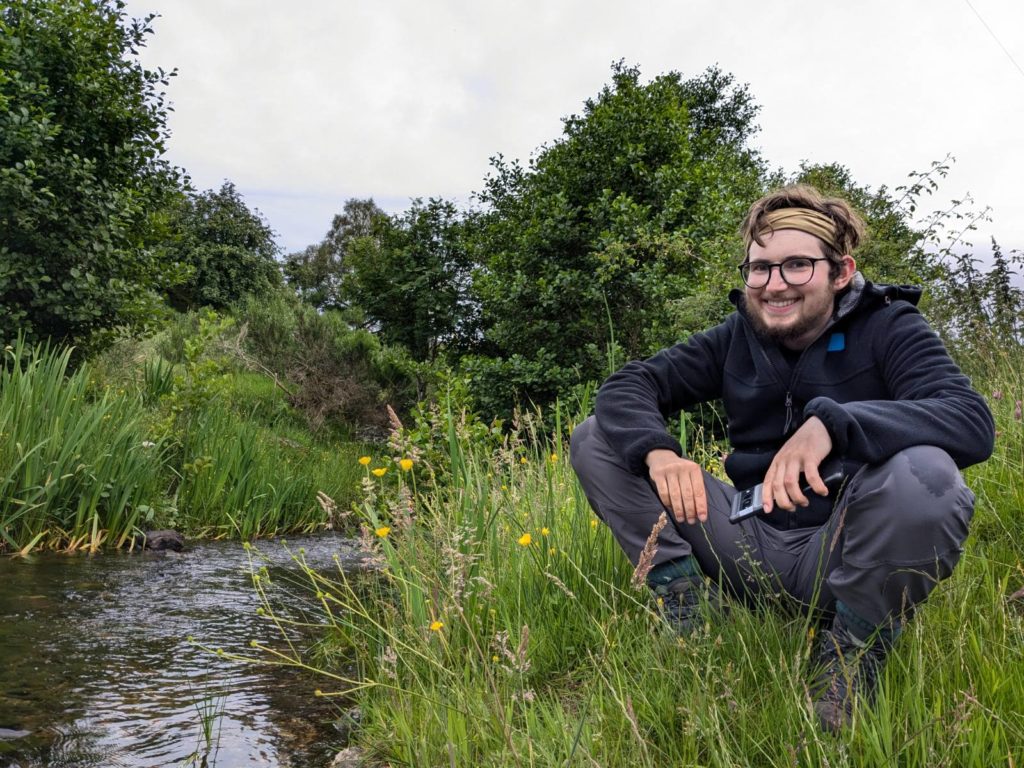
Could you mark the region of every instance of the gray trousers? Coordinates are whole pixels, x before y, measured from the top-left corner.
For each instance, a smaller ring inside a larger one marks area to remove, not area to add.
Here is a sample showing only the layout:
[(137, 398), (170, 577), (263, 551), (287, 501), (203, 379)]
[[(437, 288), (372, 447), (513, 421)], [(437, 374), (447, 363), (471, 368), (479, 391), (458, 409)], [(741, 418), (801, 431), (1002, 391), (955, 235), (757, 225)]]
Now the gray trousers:
[[(830, 612), (839, 599), (857, 615), (876, 625), (898, 617), (907, 617), (939, 581), (949, 576), (958, 561), (974, 507), (974, 498), (949, 455), (935, 446), (919, 445), (901, 451), (883, 463), (865, 466), (846, 482), (828, 521), (822, 526), (779, 530), (758, 515), (734, 525), (727, 520), (735, 488), (704, 472), (708, 508), (708, 521), (691, 525), (671, 520), (659, 535), (654, 565), (693, 554), (704, 573), (750, 602), (769, 595), (789, 594), (802, 609)], [(612, 450), (593, 416), (578, 426), (571, 438), (571, 461), (593, 510), (608, 526), (634, 566), (663, 507), (648, 477), (632, 474)]]

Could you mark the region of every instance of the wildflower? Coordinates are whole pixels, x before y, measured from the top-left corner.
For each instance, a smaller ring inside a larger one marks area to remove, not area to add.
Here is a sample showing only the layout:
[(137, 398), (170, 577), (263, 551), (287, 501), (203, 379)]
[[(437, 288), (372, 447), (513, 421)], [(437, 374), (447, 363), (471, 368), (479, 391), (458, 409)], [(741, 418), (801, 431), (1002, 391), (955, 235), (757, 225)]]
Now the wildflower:
[(547, 537), (550, 533), (550, 529), (546, 527), (542, 527), (541, 531), (541, 535)]
[(146, 440), (142, 442), (141, 446), (145, 449), (147, 449), (152, 448), (156, 446), (156, 443), (152, 441)]
[(434, 632), (438, 632), (443, 628), (444, 624), (442, 621), (436, 620), (430, 624), (429, 629)]
[(378, 478), (383, 477), (387, 470), (387, 468), (376, 468), (372, 470), (372, 474)]
[(496, 663), (499, 661), (499, 657), (495, 654), (496, 655), (492, 655), (491, 660), (492, 658), (492, 662)]
[(558, 459), (558, 457), (557, 453), (552, 453), (549, 458), (550, 462), (553, 463), (557, 463)]
[(552, 547), (548, 549), (549, 555), (554, 555), (557, 553), (557, 549), (554, 547)]
[(520, 464), (525, 465), (528, 463), (528, 459), (524, 456), (525, 457), (520, 457)]
[(400, 468), (404, 471), (410, 471), (413, 466), (413, 460), (408, 458), (404, 458), (399, 461)]
[(997, 401), (1003, 399), (1003, 392), (1000, 390), (994, 390), (992, 393), (992, 399)]
[(375, 534), (380, 538), (385, 538), (389, 535), (391, 528), (388, 526), (382, 526), (375, 529)]
[(528, 532), (522, 535), (517, 541), (519, 545), (525, 547), (530, 545), (532, 541), (532, 535)]
[(598, 526), (598, 521), (595, 519), (591, 519), (590, 524), (591, 528), (594, 529)]
[(363, 456), (358, 459), (359, 464), (363, 466), (367, 466), (371, 461), (371, 457), (367, 456)]

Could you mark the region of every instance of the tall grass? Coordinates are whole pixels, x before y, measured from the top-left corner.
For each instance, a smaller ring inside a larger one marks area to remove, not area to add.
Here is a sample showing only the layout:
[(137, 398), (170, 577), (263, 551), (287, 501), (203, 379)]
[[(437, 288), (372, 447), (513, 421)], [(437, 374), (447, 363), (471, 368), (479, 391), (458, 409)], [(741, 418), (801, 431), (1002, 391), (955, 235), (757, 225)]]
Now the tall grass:
[(165, 487), (161, 475), (165, 448), (148, 434), (142, 404), (133, 394), (110, 392), (96, 399), (87, 396), (87, 372), (82, 369), (67, 375), (70, 350), (59, 351), (40, 346), (29, 350), (21, 342), (6, 351), (0, 378), (0, 548), (19, 550), (43, 546), (83, 547), (93, 551), (108, 542), (121, 545), (159, 504)]
[[(325, 622), (325, 640), (317, 655), (329, 692), (359, 696), (363, 726), (357, 737), (372, 764), (431, 766), (739, 766), (1024, 765), (1024, 609), (1006, 597), (1024, 582), (1019, 498), (1021, 425), (1010, 410), (996, 409), (1002, 437), (994, 460), (969, 474), (979, 497), (975, 532), (958, 572), (938, 587), (905, 633), (888, 663), (876, 706), (859, 708), (852, 728), (837, 739), (819, 731), (808, 691), (817, 628), (778, 596), (754, 611), (737, 605), (688, 639), (671, 636), (651, 609), (646, 591), (629, 587), (631, 569), (606, 528), (596, 522), (566, 462), (561, 423), (550, 443), (524, 432), (496, 448), (471, 435), (456, 414), (438, 436), (446, 435), (448, 470), (414, 491), (408, 479), (432, 476), (422, 465), (416, 474), (368, 478), (364, 548), (379, 562), (379, 572), (322, 574), (306, 570)], [(296, 652), (291, 663), (311, 663)]]
[(352, 449), (338, 451), (306, 445), (277, 435), (270, 429), (253, 424), (218, 404), (211, 404), (196, 414), (183, 431), (179, 448), (182, 461), (176, 499), (181, 523), (189, 530), (206, 537), (230, 537), (248, 539), (298, 531), (308, 532), (322, 526), (325, 514), (316, 500), (319, 490), (337, 499), (343, 499), (359, 486)]
[(355, 460), (365, 446), (313, 439), (301, 418), (292, 414), (283, 394), (266, 376), (229, 370), (200, 357), (174, 365), (136, 345), (93, 368), (88, 362), (69, 373), (69, 349), (8, 347), (0, 374), (0, 551), (29, 551), (36, 548), (87, 549), (122, 545), (145, 528), (174, 527), (194, 536), (251, 538), (321, 528), (330, 521), (316, 494), (325, 492), (344, 511), (359, 494), (361, 471)]

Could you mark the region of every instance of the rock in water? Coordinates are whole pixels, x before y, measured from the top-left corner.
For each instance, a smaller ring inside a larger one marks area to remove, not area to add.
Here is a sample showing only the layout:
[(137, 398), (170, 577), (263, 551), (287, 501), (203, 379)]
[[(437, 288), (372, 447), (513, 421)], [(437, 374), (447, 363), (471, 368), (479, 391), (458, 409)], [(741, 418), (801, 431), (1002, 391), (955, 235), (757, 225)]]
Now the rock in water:
[(363, 764), (362, 755), (359, 749), (355, 747), (347, 747), (337, 754), (331, 764), (330, 768), (360, 768)]
[(157, 530), (145, 532), (145, 549), (156, 551), (168, 551), (181, 552), (184, 548), (184, 538), (182, 534), (173, 530)]

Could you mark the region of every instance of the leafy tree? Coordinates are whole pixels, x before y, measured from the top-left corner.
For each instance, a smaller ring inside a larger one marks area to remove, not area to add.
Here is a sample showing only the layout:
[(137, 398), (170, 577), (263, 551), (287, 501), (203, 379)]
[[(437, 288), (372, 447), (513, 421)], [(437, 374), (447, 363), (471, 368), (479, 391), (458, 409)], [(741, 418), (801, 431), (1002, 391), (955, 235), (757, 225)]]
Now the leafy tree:
[(189, 266), (189, 278), (169, 292), (172, 305), (182, 310), (200, 307), (226, 308), (245, 296), (266, 294), (281, 284), (281, 275), (275, 257), (278, 251), (273, 232), (260, 213), (249, 209), (233, 184), (226, 180), (219, 190), (183, 195), (171, 213), (168, 226), (173, 234), (163, 245), (166, 259)]
[(127, 20), (120, 0), (8, 0), (0, 6), (0, 328), (8, 340), (21, 328), (29, 339), (51, 338), (79, 342), (98, 341), (97, 334), (116, 326), (145, 324), (160, 303), (158, 294), (180, 278), (180, 269), (162, 260), (151, 246), (154, 220), (150, 214), (166, 206), (178, 189), (180, 174), (162, 158), (167, 135), (163, 89), (172, 73), (143, 69), (134, 56), (144, 44), (152, 19)]
[(373, 236), (375, 220), (387, 215), (370, 199), (352, 199), (347, 200), (342, 213), (335, 216), (330, 229), (322, 242), (287, 256), (284, 265), (285, 278), (303, 300), (319, 309), (342, 309), (345, 305), (341, 292), (342, 280), (347, 266), (345, 257), (351, 243), (354, 239)]
[(938, 277), (933, 264), (922, 247), (924, 232), (911, 224), (910, 215), (921, 191), (900, 187), (895, 190), (901, 197), (894, 197), (885, 185), (874, 191), (855, 182), (848, 169), (837, 163), (814, 165), (802, 165), (795, 181), (811, 184), (826, 195), (843, 197), (862, 214), (867, 226), (867, 238), (857, 253), (858, 267), (876, 282), (917, 284), (930, 281)]
[[(519, 397), (546, 403), (576, 382), (600, 378), (625, 357), (642, 356), (707, 322), (706, 313), (719, 318), (726, 309), (721, 281), (739, 254), (736, 228), (749, 202), (763, 192), (767, 175), (763, 162), (747, 141), (756, 131), (757, 108), (747, 90), (715, 67), (688, 81), (673, 71), (642, 84), (639, 70), (619, 63), (612, 67), (612, 82), (584, 105), (583, 113), (566, 118), (562, 137), (539, 151), (528, 169), (497, 156), (480, 198), (486, 209), (469, 224), (469, 241), (481, 265), (474, 285), (482, 310), (483, 341), (480, 355), (464, 361), (486, 411), (508, 411), (509, 381), (516, 382)], [(710, 307), (705, 297), (712, 287), (720, 297)]]
[(457, 347), (471, 339), (475, 330), (475, 308), (470, 297), (471, 262), (462, 242), (462, 222), (457, 208), (450, 202), (435, 198), (427, 201), (415, 200), (408, 211), (396, 217), (379, 216), (373, 219), (372, 234), (348, 240), (346, 247), (347, 270), (343, 282), (343, 295), (364, 312), (369, 326), (377, 330), (387, 343), (403, 345), (416, 361), (435, 360), (443, 347)]

